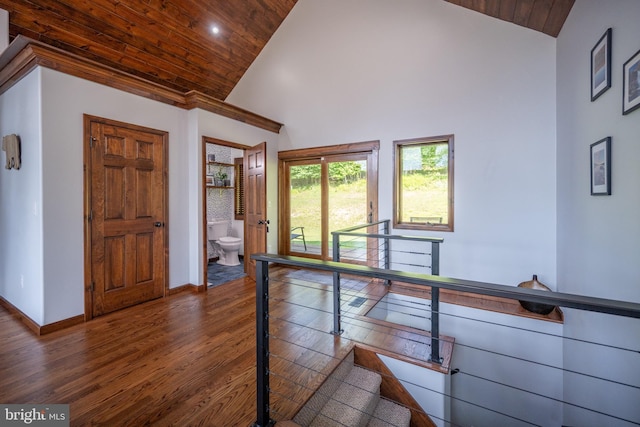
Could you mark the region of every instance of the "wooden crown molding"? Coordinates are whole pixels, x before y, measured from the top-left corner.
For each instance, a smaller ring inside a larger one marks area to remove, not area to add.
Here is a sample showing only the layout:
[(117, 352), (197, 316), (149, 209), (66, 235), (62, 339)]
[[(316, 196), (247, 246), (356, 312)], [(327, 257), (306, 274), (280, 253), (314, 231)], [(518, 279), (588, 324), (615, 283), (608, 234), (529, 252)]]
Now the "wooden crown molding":
[(196, 91), (182, 93), (90, 60), (86, 59), (51, 46), (19, 35), (0, 56), (0, 94), (5, 92), (36, 67), (41, 66), (147, 98), (188, 110), (198, 108), (279, 134), (282, 124), (207, 95)]
[(189, 109), (198, 108), (238, 121), (245, 123), (276, 133), (280, 131), (282, 124), (243, 109), (228, 103), (221, 101), (202, 93), (195, 91), (190, 91), (185, 94), (185, 104), (183, 108)]

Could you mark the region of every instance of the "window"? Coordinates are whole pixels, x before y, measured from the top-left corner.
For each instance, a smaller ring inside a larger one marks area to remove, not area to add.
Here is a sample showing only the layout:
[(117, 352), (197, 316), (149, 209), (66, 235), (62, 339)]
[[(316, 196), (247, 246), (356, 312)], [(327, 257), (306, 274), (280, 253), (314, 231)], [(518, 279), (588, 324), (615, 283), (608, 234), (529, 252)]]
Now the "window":
[(433, 230), (438, 231), (453, 231), (453, 188), (454, 154), (453, 135), (394, 141), (395, 170), (394, 175), (394, 228)]

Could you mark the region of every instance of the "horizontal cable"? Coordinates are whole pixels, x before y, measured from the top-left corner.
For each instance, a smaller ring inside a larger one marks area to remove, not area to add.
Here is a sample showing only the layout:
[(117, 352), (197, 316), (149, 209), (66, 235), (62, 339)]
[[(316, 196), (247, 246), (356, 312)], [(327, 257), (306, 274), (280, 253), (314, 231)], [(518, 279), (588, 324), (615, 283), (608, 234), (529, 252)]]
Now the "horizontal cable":
[[(609, 379), (572, 370), (534, 361), (520, 357), (510, 355), (465, 344), (458, 341), (456, 344), (460, 346), (492, 354), (546, 367), (584, 376), (603, 381), (612, 383), (637, 389), (640, 387)], [(509, 327), (514, 329), (532, 332), (537, 334), (546, 335), (558, 338), (569, 339), (558, 335), (529, 330), (525, 328), (514, 327), (509, 325), (502, 325), (498, 323), (469, 318), (462, 316), (458, 316), (445, 313), (440, 313), (447, 316), (458, 317), (469, 320), (473, 320), (503, 327)], [(529, 391), (520, 389), (522, 391), (556, 401), (582, 409), (588, 409), (581, 406)], [(487, 381), (518, 389), (518, 388), (494, 380), (484, 379)], [(596, 411), (593, 412), (631, 422), (622, 418)], [(466, 372), (463, 372), (467, 375), (483, 379), (483, 377)], [(586, 343), (607, 347), (605, 344), (587, 342)], [(358, 327), (367, 330), (372, 330), (374, 329), (359, 325)], [(426, 345), (431, 343), (424, 343), (417, 340), (408, 340)], [(353, 318), (345, 315), (345, 319), (356, 320)], [(319, 310), (328, 314), (333, 313), (325, 310)], [(346, 326), (354, 323), (345, 322)], [(297, 324), (303, 328), (307, 325)], [(315, 329), (322, 333), (327, 331)], [(303, 307), (318, 310), (308, 306)], [(622, 348), (626, 351), (636, 351)], [(388, 333), (389, 337), (394, 334)], [(356, 321), (362, 323), (361, 319)], [(288, 300), (283, 302), (290, 303)], [(282, 319), (284, 322), (289, 320)], [(330, 290), (321, 290), (328, 292)], [(586, 340), (580, 340), (582, 343)], [(292, 286), (300, 286), (295, 284)], [(319, 290), (315, 287), (314, 290)], [(615, 349), (618, 347), (611, 347)], [(471, 404), (471, 402), (464, 402)], [(391, 329), (397, 329), (392, 327)]]
[(323, 271), (328, 271), (365, 277), (406, 282), (414, 284), (477, 294), (555, 305), (563, 307), (610, 314), (633, 318), (640, 318), (640, 303), (616, 300), (557, 292), (550, 292), (489, 283), (393, 270), (387, 270), (375, 267), (367, 267), (360, 265), (274, 254), (254, 254), (250, 257), (257, 262), (266, 264), (271, 263), (276, 263), (286, 266), (306, 268)]
[(585, 410), (612, 418), (627, 422), (634, 424), (639, 424), (633, 421), (610, 414), (596, 410), (583, 406), (571, 403), (564, 400), (555, 398), (508, 384), (480, 376), (468, 373), (460, 370), (458, 373), (479, 379), (488, 382), (492, 383), (515, 390), (533, 395), (540, 397), (570, 406)]
[[(453, 396), (431, 388), (410, 381), (402, 380), (400, 382), (412, 385), (418, 388), (448, 397), (480, 408), (487, 411), (532, 425), (537, 425), (527, 421), (478, 404), (459, 399)], [(271, 353), (270, 356), (281, 359), (320, 375), (325, 378), (331, 375), (317, 370), (290, 360), (277, 354)], [(313, 392), (319, 393), (315, 389), (284, 376), (271, 369), (269, 374), (280, 378), (295, 385)], [(450, 423), (452, 426), (456, 424), (430, 413), (425, 412), (423, 408), (401, 405), (408, 408), (425, 414), (432, 418), (439, 419)], [(269, 390), (297, 404), (302, 403), (289, 398), (281, 393), (279, 393), (273, 389)], [(282, 340), (288, 343), (328, 356), (328, 355), (300, 345), (291, 342), (286, 340)], [(386, 378), (397, 379), (395, 376), (378, 372), (378, 374)], [(334, 400), (331, 396), (324, 394), (324, 396)], [(347, 406), (352, 407), (344, 402), (340, 402)], [(359, 410), (358, 408), (351, 407), (354, 409)], [(334, 358), (336, 361), (341, 359)]]
[(632, 349), (614, 345), (595, 342), (583, 339), (565, 336), (548, 332), (543, 332), (521, 327), (510, 325), (506, 325), (496, 322), (485, 320), (477, 319), (465, 316), (441, 312), (439, 312), (439, 316), (447, 316), (467, 320), (473, 321), (490, 325), (505, 327), (516, 330), (538, 334), (570, 341), (572, 341), (589, 344), (597, 346), (640, 354), (640, 350), (636, 349)]
[[(333, 374), (338, 365), (336, 365), (331, 373), (327, 374), (307, 366), (299, 364), (286, 358), (271, 353), (270, 356), (284, 360), (305, 369), (324, 377), (327, 378)], [(317, 392), (315, 389), (278, 373), (270, 369), (269, 373), (283, 380), (310, 391)], [(412, 410), (431, 416), (433, 418), (439, 418), (425, 412), (423, 408), (405, 405), (392, 399), (386, 398), (388, 400)], [(396, 379), (394, 376), (379, 372), (377, 372), (363, 366), (354, 364), (354, 366), (358, 366), (371, 372), (374, 372), (385, 378)], [(280, 393), (280, 395), (295, 403), (301, 403), (287, 397)], [(349, 384), (362, 390), (365, 390), (355, 384)], [(345, 359), (333, 358), (341, 362)], [(326, 397), (332, 397), (326, 394), (320, 394)], [(344, 383), (344, 381), (333, 378), (337, 381)], [(418, 386), (426, 390), (430, 389)], [(437, 391), (432, 390), (431, 391), (438, 393)]]
[[(466, 316), (450, 314), (450, 313), (439, 312), (438, 315), (468, 320), (491, 325), (510, 328), (511, 329), (523, 331), (556, 338), (584, 343), (606, 348), (625, 351), (635, 353), (640, 353), (640, 350), (633, 349), (590, 341), (589, 340), (567, 337), (561, 335), (538, 331), (526, 328), (509, 325), (504, 325), (499, 323), (486, 320), (470, 318)], [(348, 295), (354, 297), (362, 296), (362, 291), (343, 290), (341, 292), (342, 295)], [(320, 289), (316, 287), (301, 285), (300, 284), (288, 283), (292, 286), (301, 286), (320, 291), (331, 293), (333, 289)], [(341, 307), (347, 305), (346, 313), (352, 312), (355, 308), (348, 307), (348, 303), (341, 304)], [(334, 311), (322, 310), (324, 313), (333, 314)], [(364, 293), (363, 297), (370, 297), (372, 293)], [(430, 295), (430, 291), (422, 291), (426, 295)], [(430, 298), (425, 298), (425, 300), (430, 301)], [(606, 380), (606, 379), (595, 377), (596, 378)], [(458, 342), (457, 344), (463, 345)], [(573, 372), (579, 374), (579, 372)]]
[[(574, 407), (634, 424), (638, 424), (636, 422), (600, 411), (595, 410), (569, 402), (525, 389), (460, 370), (459, 373), (525, 393)], [(527, 421), (481, 405), (438, 391), (410, 381), (402, 380), (402, 382), (463, 402), (500, 415), (504, 416), (533, 425), (537, 425)], [(462, 344), (462, 346), (507, 357), (513, 357), (521, 361), (561, 370), (567, 372), (580, 373), (512, 356), (475, 347)], [(327, 374), (283, 357), (272, 353), (271, 356), (283, 359), (288, 362), (326, 377)], [(318, 351), (309, 347), (305, 347), (277, 336), (276, 338), (289, 344), (307, 349), (315, 353), (321, 354), (336, 360), (341, 360), (329, 354)], [(602, 380), (616, 383), (624, 386), (637, 387), (630, 385), (600, 378), (594, 377)], [(304, 385), (281, 376), (289, 381), (302, 387), (309, 388)], [(309, 328), (316, 331), (327, 334), (325, 331)], [(391, 379), (396, 377), (388, 376)], [(434, 415), (428, 414), (432, 417)]]
[[(313, 389), (290, 380), (285, 377), (270, 372), (270, 373), (287, 381), (291, 382), (308, 390), (313, 391), (315, 390), (314, 394), (326, 397), (330, 401), (338, 402), (348, 408), (361, 413), (366, 413), (360, 408), (356, 407), (352, 405), (348, 402), (341, 401), (336, 399), (334, 395), (325, 393), (321, 391), (322, 387), (317, 390)], [(343, 424), (335, 419), (330, 417), (322, 412), (322, 407), (317, 414), (321, 414), (325, 417), (340, 425), (343, 425), (347, 427), (353, 427)], [(355, 384), (347, 383), (351, 386), (357, 389), (362, 391), (369, 392), (369, 391)], [(335, 379), (339, 382), (345, 384), (346, 382), (341, 380)], [(269, 389), (270, 393), (274, 390)]]

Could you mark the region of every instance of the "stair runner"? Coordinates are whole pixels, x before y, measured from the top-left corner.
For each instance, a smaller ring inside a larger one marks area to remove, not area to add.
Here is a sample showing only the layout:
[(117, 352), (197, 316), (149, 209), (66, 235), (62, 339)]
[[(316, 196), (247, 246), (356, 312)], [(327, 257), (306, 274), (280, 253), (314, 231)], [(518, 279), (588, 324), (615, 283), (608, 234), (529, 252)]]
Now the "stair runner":
[(293, 419), (294, 424), (288, 421), (286, 425), (297, 425), (303, 427), (331, 427), (335, 426), (362, 427), (409, 427), (411, 415), (409, 409), (394, 403), (380, 396), (380, 386), (382, 379), (379, 374), (354, 365), (352, 351), (326, 380)]

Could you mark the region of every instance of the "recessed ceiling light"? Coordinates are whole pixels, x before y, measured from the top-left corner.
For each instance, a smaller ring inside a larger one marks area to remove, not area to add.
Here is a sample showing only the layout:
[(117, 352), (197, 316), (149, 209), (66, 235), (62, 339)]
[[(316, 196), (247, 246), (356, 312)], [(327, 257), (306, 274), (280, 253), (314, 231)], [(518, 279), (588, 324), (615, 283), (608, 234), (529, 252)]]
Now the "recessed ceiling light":
[(218, 26), (213, 25), (211, 28), (211, 32), (216, 35), (219, 34), (220, 30)]

